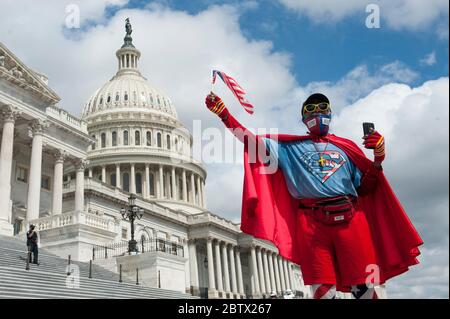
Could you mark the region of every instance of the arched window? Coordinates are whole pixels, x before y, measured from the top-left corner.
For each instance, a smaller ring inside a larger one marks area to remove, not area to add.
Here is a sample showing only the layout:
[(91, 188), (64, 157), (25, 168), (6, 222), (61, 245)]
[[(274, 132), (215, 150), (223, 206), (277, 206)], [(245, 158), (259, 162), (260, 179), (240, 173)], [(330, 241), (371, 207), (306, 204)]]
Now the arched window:
[(154, 175), (153, 173), (150, 173), (149, 178), (149, 184), (150, 194), (151, 196), (155, 196), (155, 194)]
[(128, 101), (128, 96), (127, 92), (125, 92), (124, 97), (124, 101)]
[(97, 136), (93, 135), (91, 136), (94, 141), (94, 143), (92, 145), (92, 150), (95, 150), (96, 146), (96, 141), (97, 143), (96, 138), (96, 137)]
[(102, 133), (101, 136), (101, 147), (104, 148), (106, 147), (106, 133)]
[(178, 139), (179, 138), (175, 138), (174, 143), (174, 149), (178, 152), (180, 152), (179, 148)]
[(99, 103), (101, 106), (103, 103), (103, 97), (101, 97)]
[(117, 133), (118, 132), (114, 131), (112, 133), (112, 146), (117, 146)]
[(123, 145), (127, 145), (129, 144), (129, 140), (128, 131), (124, 131), (123, 134)]
[(127, 192), (129, 192), (129, 173), (123, 173), (123, 190)]
[(146, 144), (147, 146), (151, 146), (151, 131), (147, 131), (146, 134)]
[(162, 147), (162, 137), (160, 132), (158, 132), (157, 135), (157, 147)]
[(140, 131), (135, 131), (135, 145), (140, 145)]
[(118, 91), (116, 94), (115, 101), (118, 102), (120, 98), (119, 95)]
[(111, 101), (111, 97), (109, 94), (107, 98), (107, 103), (110, 103)]
[(135, 175), (136, 189), (136, 193), (138, 194), (142, 194), (142, 177), (141, 173), (136, 173)]
[(169, 149), (171, 149), (171, 144), (170, 135), (167, 135), (166, 137), (166, 141), (167, 149), (171, 150)]

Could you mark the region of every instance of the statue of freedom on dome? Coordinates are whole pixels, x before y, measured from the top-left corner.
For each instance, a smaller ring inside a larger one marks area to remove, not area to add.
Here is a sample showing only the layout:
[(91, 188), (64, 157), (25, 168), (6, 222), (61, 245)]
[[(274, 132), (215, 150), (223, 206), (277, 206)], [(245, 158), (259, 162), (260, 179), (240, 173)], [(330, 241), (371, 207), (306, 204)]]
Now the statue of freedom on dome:
[(126, 22), (125, 27), (126, 35), (124, 38), (124, 43), (122, 47), (124, 47), (129, 46), (134, 47), (132, 43), (132, 39), (131, 35), (132, 31), (132, 26), (130, 22), (129, 18), (126, 18)]

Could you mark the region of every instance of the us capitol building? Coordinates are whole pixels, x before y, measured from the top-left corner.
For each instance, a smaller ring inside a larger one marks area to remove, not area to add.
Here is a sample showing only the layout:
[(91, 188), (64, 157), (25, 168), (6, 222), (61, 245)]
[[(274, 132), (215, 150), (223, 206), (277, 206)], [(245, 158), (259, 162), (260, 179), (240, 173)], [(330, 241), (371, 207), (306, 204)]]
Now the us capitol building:
[[(132, 43), (131, 35), (127, 32), (123, 46), (116, 51), (118, 69), (115, 75), (97, 90), (88, 100), (83, 109), (81, 118), (71, 115), (61, 107), (59, 97), (49, 86), (46, 76), (29, 68), (4, 45), (0, 42), (0, 127), (1, 141), (0, 164), (0, 234), (23, 238), (29, 224), (36, 224), (41, 248), (65, 258), (70, 255), (73, 260), (90, 261), (117, 272), (120, 264), (126, 276), (134, 276), (137, 267), (144, 285), (186, 292), (206, 298), (260, 298), (289, 289), (306, 298), (311, 298), (310, 287), (304, 286), (299, 267), (279, 256), (276, 247), (268, 242), (251, 237), (240, 230), (240, 226), (209, 211), (206, 206), (204, 189), (207, 173), (203, 165), (192, 157), (193, 137), (178, 119), (176, 109), (169, 97), (148, 82), (139, 69), (140, 52)], [(129, 255), (126, 251), (131, 235), (130, 222), (122, 218), (121, 208), (127, 207), (130, 194), (135, 194), (137, 206), (143, 209), (141, 218), (135, 221), (135, 238), (138, 244), (139, 253)]]

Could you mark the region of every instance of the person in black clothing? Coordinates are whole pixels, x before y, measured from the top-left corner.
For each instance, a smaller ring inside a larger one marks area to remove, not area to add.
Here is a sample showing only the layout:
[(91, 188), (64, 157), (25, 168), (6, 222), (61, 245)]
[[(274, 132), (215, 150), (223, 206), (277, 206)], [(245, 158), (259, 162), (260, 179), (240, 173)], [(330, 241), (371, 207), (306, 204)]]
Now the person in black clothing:
[[(38, 238), (36, 230), (35, 232), (35, 227), (34, 225), (30, 225), (29, 230), (26, 235), (27, 235), (27, 244), (29, 255), (29, 262), (35, 264), (39, 265), (38, 260)], [(31, 261), (31, 252), (33, 255), (33, 261)]]

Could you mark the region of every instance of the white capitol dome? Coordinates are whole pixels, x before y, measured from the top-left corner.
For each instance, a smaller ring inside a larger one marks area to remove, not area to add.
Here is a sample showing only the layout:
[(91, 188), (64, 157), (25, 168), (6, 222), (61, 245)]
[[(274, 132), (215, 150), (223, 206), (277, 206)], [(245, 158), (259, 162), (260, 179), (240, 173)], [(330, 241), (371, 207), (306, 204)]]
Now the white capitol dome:
[(170, 99), (160, 90), (151, 85), (138, 69), (138, 64), (141, 54), (133, 45), (131, 36), (127, 34), (123, 45), (116, 53), (119, 68), (113, 78), (97, 89), (84, 106), (82, 117), (86, 121), (89, 134), (94, 143), (88, 148), (89, 177), (102, 182), (106, 186), (113, 186), (116, 190), (135, 194), (145, 199), (157, 202), (170, 208), (196, 213), (205, 209), (204, 188), (206, 172), (201, 163), (192, 158), (192, 136), (178, 119), (176, 111)]
[(115, 76), (96, 91), (85, 104), (82, 115), (86, 119), (95, 114), (106, 114), (111, 111), (115, 112), (119, 109), (130, 109), (137, 108), (142, 111), (146, 111), (171, 117), (177, 119), (176, 111), (170, 99), (159, 89), (151, 85), (144, 76), (142, 76), (138, 68), (138, 63), (141, 53), (130, 43), (126, 43), (116, 53), (118, 60), (118, 70)]

